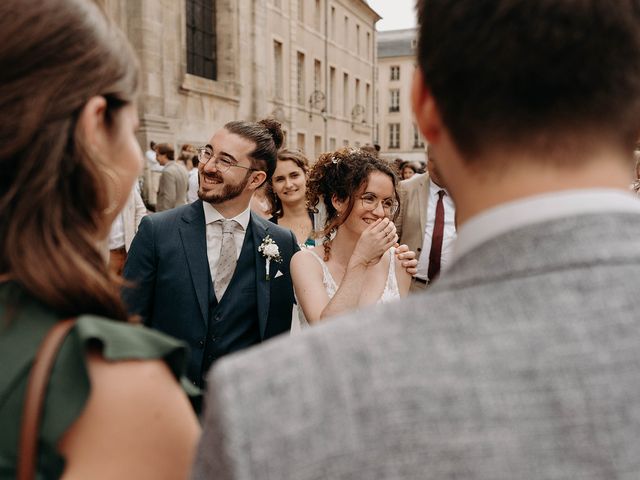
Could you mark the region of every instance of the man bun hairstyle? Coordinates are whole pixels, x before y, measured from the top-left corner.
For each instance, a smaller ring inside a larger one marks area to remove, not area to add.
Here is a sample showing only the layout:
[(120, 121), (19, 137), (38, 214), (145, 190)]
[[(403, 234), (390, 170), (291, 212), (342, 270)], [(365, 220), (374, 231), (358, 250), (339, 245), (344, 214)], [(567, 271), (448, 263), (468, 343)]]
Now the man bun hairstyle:
[(253, 168), (266, 172), (267, 176), (266, 181), (270, 180), (276, 167), (277, 157), (277, 153), (283, 143), (284, 135), (280, 124), (276, 119), (268, 118), (257, 122), (237, 121), (228, 122), (224, 127), (229, 132), (256, 143), (256, 147), (250, 155)]

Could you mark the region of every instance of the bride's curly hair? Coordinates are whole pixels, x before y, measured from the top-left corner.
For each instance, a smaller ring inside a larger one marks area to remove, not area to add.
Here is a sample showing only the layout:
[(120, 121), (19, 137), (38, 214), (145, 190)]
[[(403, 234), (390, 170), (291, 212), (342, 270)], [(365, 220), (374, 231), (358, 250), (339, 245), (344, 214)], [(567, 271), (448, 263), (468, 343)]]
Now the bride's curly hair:
[[(330, 249), (330, 240), (333, 234), (351, 213), (359, 191), (366, 186), (369, 175), (373, 172), (378, 171), (388, 176), (393, 182), (395, 199), (399, 202), (397, 187), (398, 180), (396, 174), (389, 164), (366, 151), (358, 148), (345, 147), (334, 152), (325, 153), (321, 155), (311, 169), (307, 185), (307, 199), (309, 207), (318, 214), (318, 204), (322, 202), (326, 211), (326, 221), (319, 235), (324, 236), (325, 256), (325, 261), (329, 259)], [(332, 202), (334, 198), (340, 201), (347, 202), (347, 208), (343, 215), (339, 215)]]

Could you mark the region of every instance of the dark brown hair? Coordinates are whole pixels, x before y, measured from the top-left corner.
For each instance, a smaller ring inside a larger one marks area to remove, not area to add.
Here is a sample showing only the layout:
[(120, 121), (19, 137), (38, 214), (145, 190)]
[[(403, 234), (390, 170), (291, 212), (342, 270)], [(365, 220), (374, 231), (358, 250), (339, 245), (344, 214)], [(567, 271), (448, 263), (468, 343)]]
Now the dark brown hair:
[(468, 160), (478, 157), (489, 148), (511, 147), (546, 153), (569, 147), (590, 148), (589, 142), (605, 140), (631, 152), (640, 129), (640, 2), (635, 0), (525, 0), (418, 0), (419, 29), (418, 62), (426, 84), (432, 92), (445, 124), (458, 148)]
[(277, 153), (282, 145), (284, 138), (284, 134), (278, 121), (268, 118), (257, 122), (237, 121), (228, 122), (224, 127), (228, 132), (238, 135), (255, 143), (256, 147), (250, 155), (252, 162), (252, 167), (261, 171), (265, 171), (267, 175), (266, 182), (269, 181), (275, 170)]
[(167, 143), (160, 143), (162, 144), (157, 144), (155, 149), (157, 155), (165, 155), (170, 160), (175, 160), (175, 152), (173, 146)]
[[(397, 190), (397, 178), (395, 173), (388, 163), (367, 151), (360, 149), (346, 147), (333, 152), (321, 154), (318, 160), (311, 169), (307, 185), (307, 200), (314, 213), (318, 213), (317, 205), (322, 201), (326, 211), (326, 219), (322, 233), (325, 239), (325, 260), (328, 260), (331, 236), (350, 214), (356, 199), (356, 194), (361, 188), (366, 186), (369, 175), (373, 172), (378, 171), (387, 175), (393, 182), (395, 198), (399, 201)], [(347, 208), (340, 217), (332, 202), (333, 197), (340, 201), (348, 201)]]
[[(277, 161), (291, 161), (295, 163), (297, 167), (301, 169), (306, 177), (309, 171), (309, 163), (307, 157), (299, 150), (282, 149), (278, 151), (277, 157)], [(265, 191), (267, 200), (269, 201), (271, 208), (270, 210), (273, 216), (277, 218), (281, 218), (283, 214), (282, 203), (280, 199), (275, 192), (273, 188), (272, 177), (269, 182), (267, 182)]]
[(137, 61), (126, 39), (94, 3), (83, 0), (3, 0), (0, 4), (0, 103), (0, 271), (46, 305), (65, 316), (92, 313), (125, 320), (127, 315), (119, 294), (119, 286), (110, 275), (106, 263), (96, 243), (99, 232), (104, 231), (105, 213), (113, 204), (109, 162), (86, 145), (76, 123), (81, 110), (91, 97), (101, 95), (107, 100), (106, 121), (115, 127), (115, 111), (135, 100), (138, 81)]

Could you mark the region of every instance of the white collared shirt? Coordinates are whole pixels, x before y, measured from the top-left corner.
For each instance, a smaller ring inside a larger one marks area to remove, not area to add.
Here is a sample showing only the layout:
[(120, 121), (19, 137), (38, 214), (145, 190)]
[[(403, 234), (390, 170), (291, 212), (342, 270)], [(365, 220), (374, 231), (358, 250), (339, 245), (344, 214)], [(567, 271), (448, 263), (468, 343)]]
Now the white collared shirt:
[[(222, 223), (216, 221), (225, 219), (209, 202), (203, 202), (203, 206), (205, 218), (206, 230), (207, 254), (212, 282), (216, 277), (215, 273), (217, 269), (222, 241)], [(247, 209), (238, 215), (229, 220), (235, 220), (234, 238), (236, 249), (236, 259), (239, 258), (246, 232), (250, 219), (250, 210), (248, 206)]]
[(505, 203), (483, 212), (473, 217), (463, 224), (458, 231), (458, 238), (455, 245), (453, 259), (457, 259), (481, 244), (504, 233), (528, 225), (576, 215), (609, 212), (626, 212), (640, 214), (640, 201), (636, 195), (625, 190), (609, 189), (581, 189), (541, 194)]
[(429, 197), (423, 244), (417, 267), (417, 272), (415, 276), (424, 280), (428, 280), (429, 258), (429, 254), (431, 249), (433, 232), (435, 224), (436, 209), (439, 197), (438, 192), (444, 189), (445, 193), (443, 198), (444, 214), (444, 226), (443, 241), (441, 253), (441, 272), (451, 262), (453, 254), (453, 245), (457, 236), (455, 222), (455, 207), (451, 197), (446, 190), (435, 184), (430, 177)]

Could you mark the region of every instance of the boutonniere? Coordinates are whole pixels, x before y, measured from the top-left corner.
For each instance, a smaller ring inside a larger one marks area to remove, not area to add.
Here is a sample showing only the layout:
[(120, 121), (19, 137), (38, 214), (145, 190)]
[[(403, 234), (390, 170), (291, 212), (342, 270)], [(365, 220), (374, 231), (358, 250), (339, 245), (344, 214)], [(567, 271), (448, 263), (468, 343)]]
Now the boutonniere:
[(258, 250), (266, 259), (266, 281), (270, 280), (270, 261), (279, 262), (283, 261), (280, 254), (278, 245), (275, 242), (268, 234), (263, 240), (261, 244), (258, 248)]

